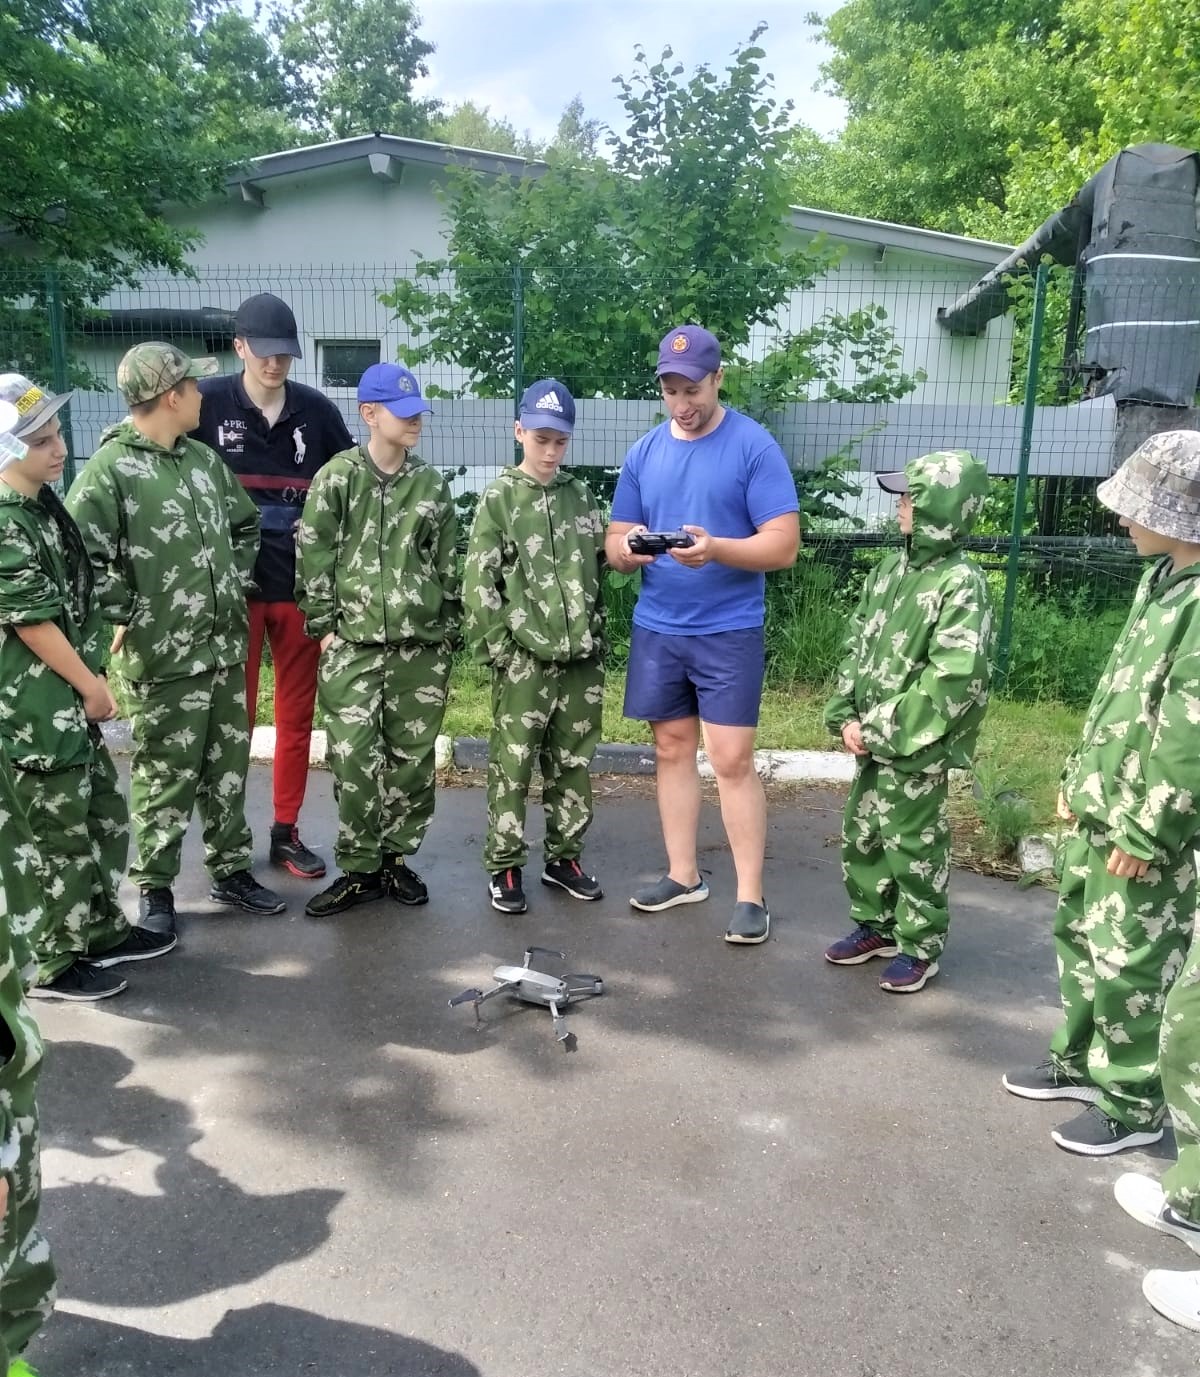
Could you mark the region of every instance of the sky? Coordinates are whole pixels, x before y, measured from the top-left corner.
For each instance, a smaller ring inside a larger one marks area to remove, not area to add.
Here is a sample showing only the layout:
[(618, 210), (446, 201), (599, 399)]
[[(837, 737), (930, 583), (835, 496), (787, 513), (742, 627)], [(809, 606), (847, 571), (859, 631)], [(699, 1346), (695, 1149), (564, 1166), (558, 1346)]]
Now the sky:
[(421, 81), (417, 92), (443, 100), (449, 107), (468, 99), (543, 141), (553, 135), (564, 107), (577, 94), (582, 97), (586, 116), (618, 127), (624, 116), (612, 77), (633, 74), (635, 45), (640, 44), (653, 61), (667, 45), (689, 73), (702, 62), (721, 72), (737, 44), (746, 40), (760, 19), (769, 26), (759, 42), (768, 56), (763, 68), (775, 76), (777, 97), (794, 101), (794, 117), (826, 135), (840, 128), (844, 115), (839, 101), (813, 90), (825, 52), (804, 17), (812, 10), (826, 16), (838, 8), (841, 0), (761, 0), (744, 8), (730, 0), (559, 0), (417, 0), (421, 35), (438, 49), (429, 61), (430, 77)]

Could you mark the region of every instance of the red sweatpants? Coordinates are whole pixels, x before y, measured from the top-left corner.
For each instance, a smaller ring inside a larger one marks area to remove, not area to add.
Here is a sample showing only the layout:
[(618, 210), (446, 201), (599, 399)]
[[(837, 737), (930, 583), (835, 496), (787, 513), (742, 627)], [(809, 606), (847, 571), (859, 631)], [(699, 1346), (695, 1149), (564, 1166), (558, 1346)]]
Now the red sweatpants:
[(274, 702), (276, 737), (273, 778), (274, 821), (295, 826), (306, 789), (320, 643), (304, 635), (304, 617), (294, 602), (248, 601), (249, 622), (249, 654), (246, 669), (248, 711), (251, 728), (255, 725), (259, 676), (264, 634), (269, 643), (275, 674)]

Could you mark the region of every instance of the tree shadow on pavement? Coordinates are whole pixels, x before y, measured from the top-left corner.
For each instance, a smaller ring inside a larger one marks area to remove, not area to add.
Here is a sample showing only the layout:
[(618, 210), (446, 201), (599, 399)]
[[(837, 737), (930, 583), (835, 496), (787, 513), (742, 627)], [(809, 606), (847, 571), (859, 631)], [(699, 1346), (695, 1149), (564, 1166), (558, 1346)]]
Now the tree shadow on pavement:
[(442, 1377), (480, 1377), (478, 1368), (461, 1356), (420, 1341), (369, 1326), (328, 1318), (288, 1306), (265, 1304), (226, 1313), (209, 1338), (189, 1339), (163, 1336), (72, 1313), (58, 1312), (33, 1355), (44, 1370), (89, 1377), (209, 1377), (222, 1373), (234, 1377)]
[(44, 1191), (42, 1217), (67, 1294), (86, 1302), (136, 1307), (163, 1305), (252, 1281), (316, 1251), (330, 1235), (329, 1216), (343, 1193), (327, 1189), (309, 1189), (274, 1195), (247, 1193), (191, 1151), (203, 1136), (183, 1104), (126, 1081), (135, 1067), (123, 1053), (100, 1045), (71, 1042), (53, 1046), (40, 1093), (43, 1159), (56, 1183)]

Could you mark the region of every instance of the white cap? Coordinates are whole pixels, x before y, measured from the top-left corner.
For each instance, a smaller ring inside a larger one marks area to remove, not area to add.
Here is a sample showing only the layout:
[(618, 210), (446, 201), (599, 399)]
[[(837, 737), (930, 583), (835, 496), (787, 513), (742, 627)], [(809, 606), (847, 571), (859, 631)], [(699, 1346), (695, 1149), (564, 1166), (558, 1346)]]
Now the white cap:
[(0, 471), (25, 457), (28, 451), (27, 446), (12, 433), (14, 427), (19, 423), (20, 414), (11, 402), (0, 400)]

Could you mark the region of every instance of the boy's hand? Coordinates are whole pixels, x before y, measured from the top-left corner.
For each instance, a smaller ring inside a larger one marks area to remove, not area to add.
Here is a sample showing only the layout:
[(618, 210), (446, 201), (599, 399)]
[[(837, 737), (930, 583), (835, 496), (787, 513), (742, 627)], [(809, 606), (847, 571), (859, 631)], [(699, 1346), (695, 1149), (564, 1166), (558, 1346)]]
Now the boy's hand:
[(321, 638), (320, 644), (321, 652), (326, 652), (334, 639), (336, 633), (330, 632)]
[(129, 627), (121, 625), (116, 627), (110, 646), (110, 655), (114, 655), (120, 652)]
[(846, 749), (857, 756), (865, 756), (870, 754), (864, 743), (860, 721), (855, 720), (845, 724), (842, 729), (841, 736)]
[(708, 532), (702, 527), (691, 525), (683, 525), (680, 529), (694, 536), (694, 543), (690, 546), (671, 549), (667, 553), (680, 564), (692, 568), (702, 567), (712, 560), (711, 538)]
[(0, 1218), (6, 1213), (9, 1191), (9, 1185), (7, 1176), (0, 1176)]
[(1074, 815), (1068, 807), (1063, 793), (1059, 791), (1057, 796), (1056, 807), (1056, 817), (1062, 821), (1074, 821)]
[(1134, 857), (1125, 852), (1119, 847), (1114, 845), (1107, 861), (1107, 872), (1114, 876), (1125, 878), (1140, 879), (1144, 877), (1150, 866), (1150, 862)]
[(97, 675), (91, 688), (82, 695), (85, 715), (89, 722), (101, 722), (110, 720), (117, 715), (117, 707), (106, 680), (101, 676)]

